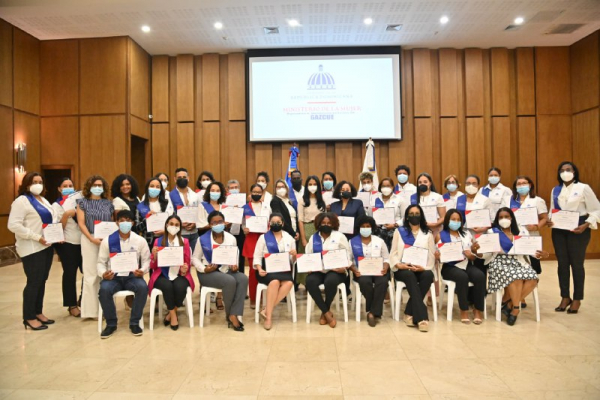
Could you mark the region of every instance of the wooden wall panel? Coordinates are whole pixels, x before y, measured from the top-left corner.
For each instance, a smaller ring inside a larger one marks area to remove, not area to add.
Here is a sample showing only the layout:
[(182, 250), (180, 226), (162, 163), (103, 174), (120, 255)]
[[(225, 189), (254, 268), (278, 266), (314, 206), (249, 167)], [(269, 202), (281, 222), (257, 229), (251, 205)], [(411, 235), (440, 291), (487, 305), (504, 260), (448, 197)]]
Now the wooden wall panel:
[(480, 49), (464, 49), (465, 69), (465, 82), (466, 116), (483, 116), (484, 104), (483, 61), (483, 51)]
[[(274, 177), (273, 168), (273, 145), (265, 143), (257, 143), (254, 150), (255, 156), (255, 160), (254, 172), (253, 176), (255, 179), (256, 173), (262, 171), (266, 171), (270, 177)], [(249, 185), (254, 183), (254, 179), (248, 182)], [(272, 194), (274, 190), (270, 190)]]
[[(152, 173), (155, 175), (160, 172), (166, 173), (171, 177), (173, 176), (173, 172), (170, 167), (170, 160), (169, 153), (170, 155), (169, 142), (169, 124), (152, 124)], [(174, 182), (170, 182), (171, 187)]]
[(177, 69), (177, 118), (178, 122), (185, 122), (194, 121), (194, 57), (191, 55), (179, 55), (176, 57)]
[(14, 244), (15, 242), (15, 238), (14, 234), (10, 231), (9, 231), (7, 226), (8, 222), (8, 216), (0, 216), (0, 246), (9, 246)]
[(600, 163), (597, 161), (600, 154), (600, 110), (597, 108), (574, 115), (572, 123), (573, 131), (573, 162), (577, 164), (580, 174), (581, 180), (590, 185), (596, 194), (600, 196)]
[(531, 48), (519, 48), (515, 50), (516, 56), (516, 72), (517, 94), (517, 115), (535, 115), (536, 110), (535, 91), (535, 73), (534, 50)]
[(571, 116), (555, 115), (539, 115), (537, 118), (537, 154), (538, 188), (539, 192), (549, 203), (550, 191), (556, 185), (556, 170), (559, 163), (563, 161), (572, 160)]
[(3, 154), (0, 158), (0, 179), (3, 183), (5, 189), (0, 191), (0, 214), (8, 214), (10, 210), (10, 206), (14, 198), (15, 189), (14, 188), (14, 177), (15, 173), (14, 156), (13, 121), (13, 111), (7, 107), (0, 106), (0, 154)]
[(501, 169), (505, 178), (504, 184), (507, 184), (512, 181), (517, 172), (516, 167), (511, 161), (512, 150), (516, 151), (516, 147), (512, 142), (511, 138), (510, 121), (509, 117), (493, 117), (492, 120), (493, 144), (493, 165)]
[(219, 54), (206, 54), (202, 56), (202, 94), (203, 116), (204, 121), (218, 121), (220, 108), (219, 99)]
[(230, 176), (221, 178), (224, 180), (235, 179), (240, 180), (240, 187), (242, 191), (247, 190), (248, 184), (245, 177), (246, 165), (247, 160), (246, 157), (247, 152), (246, 145), (246, 122), (232, 122), (230, 125), (228, 141), (230, 151), (227, 152), (227, 160), (229, 164), (229, 170)]
[(449, 116), (457, 116), (458, 102), (458, 85), (457, 81), (458, 77), (457, 62), (457, 49), (439, 49), (439, 68), (440, 114), (442, 117)]
[(129, 43), (130, 49), (129, 53), (130, 59), (129, 65), (130, 71), (130, 114), (148, 122), (150, 97), (150, 57), (146, 51), (133, 40), (129, 39)]
[(12, 25), (0, 19), (0, 105), (12, 107), (13, 103), (13, 30)]
[(434, 143), (432, 128), (432, 120), (428, 118), (420, 119), (415, 119), (415, 148), (419, 150), (415, 153), (415, 161), (413, 177), (415, 179), (418, 174), (425, 172), (432, 174), (434, 161), (432, 156)]
[(477, 174), (482, 178), (486, 176), (487, 169), (489, 168), (485, 161), (485, 143), (484, 122), (482, 118), (467, 118), (466, 123), (467, 145), (468, 152), (467, 153), (467, 170), (469, 174)]
[(600, 30), (573, 44), (570, 48), (570, 52), (572, 111), (574, 113), (600, 106), (600, 57), (599, 46)]
[(551, 114), (549, 115), (566, 114), (571, 114), (569, 51), (569, 47), (537, 47), (535, 51), (536, 102), (538, 115)]
[[(334, 170), (337, 177), (338, 182), (342, 180), (349, 179), (356, 185), (356, 178), (352, 176), (352, 142), (335, 142), (334, 146), (335, 150), (335, 168)], [(303, 176), (307, 176), (311, 174), (309, 166), (304, 166), (300, 169), (303, 171)]]
[(123, 37), (88, 39), (80, 39), (80, 111), (81, 115), (98, 114), (125, 113), (127, 106), (127, 38)]
[(509, 114), (510, 106), (510, 89), (509, 74), (511, 66), (509, 62), (509, 50), (505, 48), (496, 48), (491, 50), (491, 84), (492, 106), (492, 116), (506, 116)]
[(150, 124), (146, 121), (142, 119), (138, 118), (134, 116), (130, 116), (130, 134), (147, 140), (151, 140)]
[[(79, 163), (79, 118), (75, 116), (67, 117), (51, 117), (41, 118), (41, 149), (42, 147), (41, 162), (42, 165), (71, 165), (75, 166), (75, 174), (77, 171), (77, 167)], [(77, 181), (76, 173), (73, 178)]]
[(79, 42), (76, 40), (58, 40), (56, 41), (42, 41), (40, 45), (40, 65), (41, 69), (40, 76), (41, 116), (54, 116), (77, 115), (79, 112)]
[(40, 88), (39, 84), (40, 78), (40, 44), (39, 40), (15, 27), (13, 31), (13, 48), (14, 100), (14, 108), (34, 114), (39, 114), (40, 92)]
[(203, 143), (202, 160), (202, 166), (201, 170), (208, 170), (220, 176), (221, 153), (220, 155), (220, 136), (219, 132), (220, 124), (219, 122), (205, 122), (203, 128), (202, 145)]
[[(438, 191), (443, 192), (442, 184), (445, 177), (451, 174), (460, 175), (460, 153), (459, 149), (460, 145), (459, 137), (458, 122), (457, 118), (443, 118), (440, 120), (441, 134), (441, 147), (443, 150), (441, 156), (441, 172)], [(460, 176), (458, 177), (461, 179), (464, 177)]]
[[(201, 171), (196, 171), (194, 165), (195, 165), (194, 152), (194, 123), (177, 123), (177, 165), (183, 166), (188, 170), (190, 178), (190, 186), (194, 187), (197, 175)], [(213, 168), (208, 170), (215, 171)]]
[(152, 59), (152, 110), (151, 114), (153, 115), (152, 122), (169, 122), (169, 56), (153, 56)]
[[(536, 117), (518, 117), (518, 174), (529, 176), (534, 182), (537, 182), (537, 158), (536, 145), (537, 141), (536, 128)], [(541, 194), (542, 197), (546, 198), (546, 194)]]
[(229, 120), (234, 121), (246, 120), (246, 91), (245, 78), (246, 74), (245, 69), (245, 53), (233, 53), (228, 55), (228, 68), (229, 72), (228, 77), (228, 94), (229, 92), (228, 104)]
[(431, 50), (427, 49), (413, 49), (413, 55), (414, 99), (414, 117), (427, 117), (431, 116), (432, 106), (432, 77)]

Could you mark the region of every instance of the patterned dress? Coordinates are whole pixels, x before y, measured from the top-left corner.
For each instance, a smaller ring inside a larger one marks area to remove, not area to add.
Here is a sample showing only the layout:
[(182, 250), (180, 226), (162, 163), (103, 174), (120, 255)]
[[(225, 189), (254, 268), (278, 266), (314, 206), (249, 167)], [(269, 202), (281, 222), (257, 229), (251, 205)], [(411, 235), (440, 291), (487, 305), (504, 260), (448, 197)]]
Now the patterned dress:
[(488, 292), (493, 293), (506, 287), (516, 280), (538, 280), (538, 277), (535, 271), (529, 265), (523, 266), (519, 261), (516, 255), (498, 254), (490, 263), (488, 269)]

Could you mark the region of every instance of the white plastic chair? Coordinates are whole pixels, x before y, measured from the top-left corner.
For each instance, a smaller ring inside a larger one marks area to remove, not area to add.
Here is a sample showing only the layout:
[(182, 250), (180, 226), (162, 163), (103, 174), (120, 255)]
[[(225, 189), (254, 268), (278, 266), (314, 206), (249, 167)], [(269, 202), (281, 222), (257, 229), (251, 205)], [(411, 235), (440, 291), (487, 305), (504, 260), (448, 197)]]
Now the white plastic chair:
[[(354, 281), (354, 285), (355, 289), (353, 296), (354, 297), (355, 317), (356, 321), (359, 322), (361, 321), (362, 301), (362, 294), (358, 282)], [(395, 297), (393, 280), (390, 280), (388, 286), (388, 290), (390, 298), (390, 303), (392, 310), (392, 318), (395, 314), (395, 304), (394, 299)]]
[[(256, 298), (255, 317), (255, 323), (259, 323), (260, 310), (261, 308), (266, 306), (266, 292), (264, 297), (262, 292), (267, 290), (268, 286), (260, 283), (257, 286)], [(293, 286), (286, 298), (287, 298), (287, 304), (288, 312), (292, 312), (292, 322), (295, 323), (297, 322), (297, 313), (296, 304), (295, 291)], [(258, 306), (262, 304), (262, 307)]]
[[(447, 294), (447, 320), (452, 321), (453, 310), (455, 289), (456, 289), (456, 284), (454, 281), (442, 279), (440, 282), (440, 288), (439, 309), (441, 312), (443, 305), (444, 301), (445, 287), (448, 287)], [(484, 319), (487, 319), (487, 295), (484, 298)], [(469, 288), (474, 286), (470, 281), (468, 284)]]
[[(135, 292), (127, 290), (117, 291), (113, 296), (113, 300), (114, 300), (119, 297), (135, 296)], [(99, 302), (98, 324), (98, 332), (102, 334), (102, 326), (103, 312), (101, 304)], [(140, 317), (139, 325), (141, 329), (144, 329), (143, 313), (141, 319)]]
[[(340, 293), (342, 297), (343, 308), (344, 314), (344, 321), (348, 323), (348, 303), (346, 291), (346, 286), (343, 282), (338, 285), (337, 289)], [(307, 298), (307, 311), (306, 322), (310, 323), (311, 319), (311, 315), (314, 308), (314, 302), (309, 292)], [(336, 311), (339, 311), (339, 297), (336, 293), (335, 299), (336, 307)], [(319, 288), (322, 292), (324, 289), (324, 284), (320, 284)]]
[[(154, 288), (151, 293), (150, 310), (150, 321), (149, 319), (150, 330), (153, 330), (154, 324), (154, 319), (156, 302), (158, 297), (163, 296), (163, 293), (160, 289)], [(187, 312), (190, 328), (194, 327), (193, 309), (192, 298), (192, 291), (190, 287), (187, 288), (185, 303), (185, 307)], [(163, 309), (162, 304), (159, 307), (159, 320), (162, 321), (163, 317)]]
[[(400, 320), (400, 315), (402, 300), (402, 290), (406, 288), (406, 286), (403, 281), (396, 280), (395, 297), (395, 314), (394, 318), (398, 321)], [(438, 319), (437, 310), (437, 302), (436, 295), (435, 280), (430, 287), (432, 302), (432, 307), (434, 318), (435, 323)], [(427, 295), (423, 300), (426, 306)]]
[(199, 324), (199, 327), (202, 328), (204, 327), (204, 319), (205, 315), (210, 317), (210, 300), (207, 301), (208, 296), (212, 293), (220, 293), (223, 291), (220, 289), (206, 286), (202, 286), (200, 292)]
[[(504, 289), (496, 291), (496, 320), (501, 322), (501, 316), (502, 300)], [(536, 316), (536, 321), (540, 323), (540, 311), (539, 298), (537, 286), (532, 291), (534, 299), (534, 303)], [(520, 303), (519, 306), (520, 309)]]

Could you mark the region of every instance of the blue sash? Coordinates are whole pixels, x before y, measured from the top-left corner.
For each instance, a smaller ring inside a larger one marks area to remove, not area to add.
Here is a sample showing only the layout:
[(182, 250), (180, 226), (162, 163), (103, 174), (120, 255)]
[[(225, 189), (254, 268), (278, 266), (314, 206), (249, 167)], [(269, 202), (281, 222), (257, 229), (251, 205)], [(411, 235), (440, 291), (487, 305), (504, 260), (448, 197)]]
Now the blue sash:
[(176, 210), (185, 206), (185, 205), (180, 195), (178, 190), (176, 188), (170, 192), (169, 195), (171, 199), (171, 201), (174, 206)]
[(323, 244), (321, 236), (320, 237), (319, 233), (316, 233), (312, 235), (313, 241), (313, 253), (321, 253), (323, 250)]
[(355, 259), (356, 267), (358, 268), (359, 261), (359, 257), (364, 257), (361, 236), (357, 235), (350, 240), (350, 242), (353, 254)]
[[(441, 230), (440, 233), (440, 238), (442, 243), (452, 243), (452, 241), (451, 234), (446, 230)], [(447, 262), (443, 264), (454, 266), (459, 263), (455, 261), (456, 262)]]
[(296, 197), (295, 191), (292, 186), (289, 191), (289, 198), (293, 207), (297, 210), (298, 203)]
[(513, 212), (517, 209), (519, 209), (521, 208), (520, 197), (518, 194), (516, 199), (513, 197), (510, 198), (510, 207)]
[(407, 230), (402, 226), (398, 227), (398, 231), (403, 240), (404, 243), (408, 245), (413, 246), (415, 242), (415, 238), (411, 232)]
[(394, 189), (394, 193), (396, 194), (399, 194), (402, 189), (399, 183), (397, 184), (396, 185)]
[[(170, 267), (160, 267), (161, 271), (161, 273), (165, 278), (169, 279), (169, 271)], [(159, 247), (163, 247), (162, 243), (163, 241), (163, 237), (165, 236), (162, 236), (158, 238), (157, 242), (157, 246)], [(142, 204), (141, 202), (140, 204)]]
[(209, 203), (211, 202), (202, 202), (202, 204), (205, 209), (207, 213), (208, 214), (209, 214), (214, 211), (215, 211), (214, 207)]
[(558, 203), (558, 198), (562, 189), (562, 187), (561, 185), (557, 185), (557, 186), (553, 188), (552, 194), (553, 200), (554, 209), (561, 210), (561, 208), (559, 204)]
[(43, 226), (47, 225), (52, 223), (53, 221), (52, 213), (46, 208), (31, 194), (25, 195), (42, 220)]
[(464, 222), (466, 219), (466, 214), (467, 196), (463, 195), (456, 198), (456, 210), (458, 211), (462, 214), (463, 220)]
[(248, 203), (243, 206), (244, 211), (243, 213), (244, 217), (252, 216), (256, 216), (256, 215), (252, 208), (251, 203)]
[(201, 235), (199, 240), (204, 256), (210, 264), (211, 262), (212, 264), (212, 256), (213, 248), (211, 243), (211, 239), (212, 231), (210, 230), (205, 233)]
[(486, 186), (487, 187), (482, 188), (481, 192), (484, 196), (489, 197), (489, 195), (491, 191), (491, 189)]
[(508, 254), (511, 249), (512, 249), (513, 245), (513, 243), (503, 231), (495, 227), (491, 229), (494, 233), (498, 233), (499, 235), (501, 248), (502, 248), (505, 254)]
[(411, 205), (417, 205), (419, 204), (418, 199), (418, 193), (415, 193), (411, 195), (410, 199)]
[(442, 196), (445, 201), (449, 201), (451, 198), (450, 192), (446, 192), (446, 193), (442, 195), (444, 196)]
[(143, 218), (147, 218), (148, 215), (151, 211), (149, 205), (146, 205), (143, 201), (137, 204), (137, 208), (140, 214)]
[(264, 234), (264, 237), (268, 252), (271, 254), (280, 252), (279, 249), (276, 239), (272, 231), (269, 230), (269, 231)]
[(109, 235), (108, 240), (109, 249), (109, 253), (113, 254), (114, 253), (121, 253), (120, 238), (119, 232), (118, 230)]
[(385, 206), (384, 202), (380, 198), (376, 198), (375, 201), (375, 207), (378, 208), (384, 208)]

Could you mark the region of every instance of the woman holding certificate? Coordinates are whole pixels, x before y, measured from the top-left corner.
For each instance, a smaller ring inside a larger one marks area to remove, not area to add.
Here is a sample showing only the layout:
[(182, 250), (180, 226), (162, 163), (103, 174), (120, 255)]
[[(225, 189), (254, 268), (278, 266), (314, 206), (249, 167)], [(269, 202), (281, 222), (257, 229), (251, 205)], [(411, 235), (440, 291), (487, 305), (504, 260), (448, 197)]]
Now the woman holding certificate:
[(379, 190), (382, 194), (381, 199), (375, 199), (375, 207), (380, 208), (395, 208), (395, 224), (385, 224), (380, 226), (379, 233), (379, 237), (384, 240), (389, 251), (390, 250), (395, 229), (402, 223), (401, 209), (404, 208), (405, 200), (400, 196), (394, 194), (394, 181), (390, 178), (386, 177), (379, 182)]
[(145, 237), (150, 246), (153, 246), (154, 238), (165, 235), (165, 231), (162, 229), (154, 231), (150, 231), (147, 229), (148, 223), (147, 219), (153, 215), (160, 213), (165, 213), (170, 216), (174, 213), (174, 209), (171, 203), (170, 198), (166, 197), (166, 194), (160, 179), (155, 177), (150, 179), (145, 186), (144, 192), (145, 194), (143, 200), (138, 203), (137, 208), (139, 214), (143, 220), (140, 231), (140, 233), (145, 233)]
[[(179, 217), (175, 215), (171, 215), (166, 221), (164, 230), (165, 234), (154, 241), (151, 258), (150, 267), (152, 271), (148, 286), (148, 294), (150, 295), (154, 287), (162, 291), (164, 301), (169, 312), (163, 321), (165, 326), (169, 325), (172, 330), (177, 330), (179, 326), (177, 314), (177, 308), (183, 306), (183, 302), (187, 294), (187, 289), (189, 286), (193, 292), (194, 288), (194, 282), (190, 273), (191, 259), (191, 253), (189, 243), (187, 239), (182, 238), (181, 233), (181, 221)], [(179, 249), (170, 253), (166, 252), (164, 248), (172, 248), (181, 247), (181, 252), (172, 256), (176, 258), (183, 256), (183, 263), (178, 265), (166, 265), (161, 259), (161, 250), (165, 255), (173, 253), (179, 252)]]
[(443, 196), (445, 207), (446, 205), (446, 210), (455, 209), (456, 207), (456, 199), (465, 194), (459, 190), (461, 185), (457, 176), (452, 174), (445, 178), (444, 182), (444, 186), (447, 191)]
[[(349, 243), (345, 235), (339, 232), (339, 221), (337, 215), (330, 212), (317, 214), (314, 222), (317, 233), (312, 235), (306, 247), (305, 252), (309, 254), (314, 253), (320, 253), (327, 251), (343, 250), (347, 252), (348, 265), (339, 265), (334, 268), (322, 271), (309, 273), (306, 279), (306, 286), (307, 290), (321, 311), (320, 325), (328, 325), (334, 329), (337, 323), (333, 314), (330, 310), (331, 304), (337, 294), (338, 286), (346, 280), (346, 272), (352, 263), (350, 260), (352, 255)], [(325, 295), (325, 299), (323, 299), (319, 285), (324, 285)]]
[(276, 196), (273, 196), (270, 205), (272, 213), (278, 213), (282, 215), (284, 223), (283, 229), (286, 232), (296, 240), (300, 237), (298, 230), (298, 221), (296, 209), (293, 206), (289, 197), (289, 188), (284, 179), (278, 179), (275, 183), (275, 188)]
[(285, 298), (293, 287), (293, 279), (291, 269), (291, 264), (295, 261), (296, 255), (296, 243), (294, 238), (283, 230), (284, 224), (282, 215), (273, 213), (269, 219), (269, 231), (259, 237), (253, 257), (256, 278), (258, 282), (267, 286), (266, 303), (266, 307), (260, 310), (260, 314), (264, 319), (264, 328), (269, 331), (272, 326), (272, 313), (275, 306)]
[(334, 189), (337, 184), (337, 180), (336, 176), (333, 172), (327, 171), (322, 174), (321, 180), (323, 188), (322, 195), (326, 205), (326, 210), (330, 212), (330, 205), (333, 199), (332, 194), (333, 196)]
[[(600, 218), (600, 202), (590, 186), (579, 181), (579, 169), (571, 162), (562, 162), (558, 168), (558, 184), (551, 192), (551, 203), (552, 217), (547, 225), (552, 228), (552, 238), (558, 262), (558, 275), (562, 301), (554, 311), (564, 312), (569, 305), (567, 312), (573, 314), (578, 312), (584, 296), (584, 285), (585, 277), (584, 262), (587, 247), (589, 243), (592, 229), (597, 229)], [(570, 289), (570, 277), (572, 269), (574, 287), (572, 301)]]
[(228, 326), (237, 331), (244, 331), (244, 326), (238, 318), (243, 316), (244, 301), (248, 285), (248, 278), (238, 266), (238, 251), (236, 238), (225, 230), (225, 224), (224, 215), (218, 211), (213, 211), (206, 218), (211, 229), (200, 237), (199, 244), (194, 250), (192, 261), (198, 272), (197, 276), (201, 285), (221, 289), (225, 305), (225, 310)]
[(111, 196), (113, 199), (113, 205), (115, 209), (115, 213), (121, 210), (129, 210), (134, 214), (135, 218), (134, 225), (132, 230), (136, 233), (138, 233), (140, 228), (139, 226), (142, 221), (138, 212), (137, 206), (140, 202), (138, 198), (139, 194), (139, 186), (137, 181), (131, 175), (125, 174), (119, 174), (114, 180), (111, 186)]
[(446, 209), (442, 195), (437, 193), (431, 176), (426, 173), (422, 173), (418, 176), (417, 183), (418, 192), (410, 196), (410, 204), (419, 204), (424, 212), (428, 227), (434, 232), (438, 231), (444, 220)]
[(210, 229), (210, 227), (207, 219), (208, 215), (214, 211), (221, 211), (221, 206), (226, 202), (226, 193), (225, 188), (221, 182), (211, 182), (206, 188), (203, 199), (198, 208), (198, 228), (202, 233)]
[(501, 170), (496, 167), (491, 167), (488, 172), (488, 184), (480, 190), (482, 194), (490, 199), (490, 211), (491, 219), (495, 218), (498, 209), (509, 201), (513, 194), (511, 189), (501, 183), (500, 184), (501, 174)]
[(357, 219), (362, 216), (366, 215), (365, 212), (364, 206), (361, 200), (354, 199), (357, 195), (357, 190), (349, 181), (341, 181), (336, 187), (333, 196), (334, 199), (338, 199), (339, 201), (332, 204), (330, 208), (332, 213), (336, 214), (339, 217), (351, 218), (354, 221), (350, 224), (346, 224), (340, 221), (340, 231), (345, 234), (348, 240), (358, 233), (358, 228)]
[(266, 190), (270, 181), (270, 177), (266, 171), (261, 171), (257, 173), (257, 174), (255, 183), (261, 186), (263, 190), (263, 201), (267, 203), (269, 205), (273, 197), (273, 195)]
[(48, 278), (54, 253), (51, 243), (47, 242), (44, 235), (44, 230), (47, 225), (56, 223), (55, 211), (44, 197), (44, 188), (42, 176), (36, 172), (29, 172), (24, 176), (18, 191), (19, 196), (12, 202), (8, 223), (8, 229), (15, 234), (17, 252), (21, 259), (27, 280), (23, 293), (23, 324), (25, 329), (40, 330), (46, 329), (55, 322), (47, 318), (43, 313), (43, 305), (45, 290), (45, 285)]
[(410, 205), (406, 211), (403, 226), (398, 228), (394, 234), (390, 259), (395, 279), (404, 282), (410, 297), (405, 309), (404, 321), (408, 327), (417, 326), (420, 332), (428, 332), (428, 317), (427, 308), (423, 301), (434, 280), (433, 269), (435, 265), (436, 251), (433, 235), (428, 226), (422, 208), (418, 205)]
[(360, 234), (351, 239), (350, 242), (354, 263), (350, 268), (354, 275), (354, 280), (359, 283), (361, 293), (365, 298), (366, 302), (367, 320), (369, 326), (374, 327), (383, 314), (383, 305), (389, 282), (389, 251), (384, 241), (380, 238), (371, 234), (376, 228), (375, 220), (372, 217), (364, 216), (358, 219)]
[(82, 191), (83, 198), (77, 201), (77, 221), (82, 234), (81, 239), (83, 278), (83, 285), (81, 305), (81, 318), (97, 318), (99, 306), (98, 298), (100, 278), (97, 274), (97, 264), (99, 249), (102, 239), (118, 229), (114, 219), (114, 204), (107, 198), (108, 184), (105, 179), (97, 175), (87, 178)]
[(308, 177), (306, 181), (304, 193), (302, 198), (298, 200), (298, 215), (299, 225), (298, 227), (300, 235), (299, 251), (302, 253), (310, 238), (315, 233), (314, 222), (315, 217), (320, 213), (325, 211), (326, 207), (322, 194), (321, 185), (319, 178), (313, 175)]

